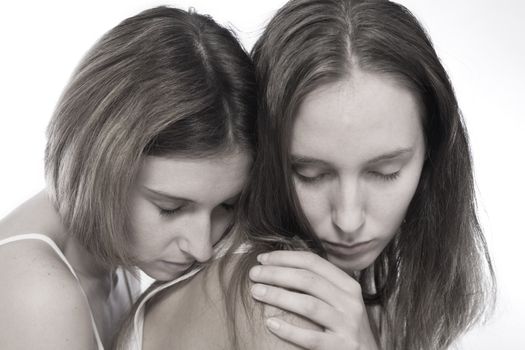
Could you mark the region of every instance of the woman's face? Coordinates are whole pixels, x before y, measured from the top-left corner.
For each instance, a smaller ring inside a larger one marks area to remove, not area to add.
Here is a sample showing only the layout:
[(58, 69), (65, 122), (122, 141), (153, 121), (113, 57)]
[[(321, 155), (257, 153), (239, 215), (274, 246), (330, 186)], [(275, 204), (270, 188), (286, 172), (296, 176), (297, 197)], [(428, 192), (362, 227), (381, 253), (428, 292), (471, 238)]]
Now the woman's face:
[(349, 79), (319, 88), (307, 96), (301, 105), (293, 129), (291, 151), (295, 186), (301, 206), (314, 231), (322, 241), (331, 262), (348, 272), (361, 270), (371, 265), (395, 234), (403, 220), (408, 206), (417, 187), (425, 156), (425, 145), (421, 122), (421, 112), (414, 94), (394, 79), (384, 75), (355, 70)]
[(232, 219), (233, 210), (248, 174), (252, 159), (246, 152), (219, 155), (211, 158), (160, 157), (146, 156), (131, 197), (131, 219), (133, 231), (133, 252), (138, 261), (138, 267), (151, 277), (158, 280), (169, 280), (177, 277), (195, 261), (203, 262), (211, 258), (213, 245), (219, 241)]

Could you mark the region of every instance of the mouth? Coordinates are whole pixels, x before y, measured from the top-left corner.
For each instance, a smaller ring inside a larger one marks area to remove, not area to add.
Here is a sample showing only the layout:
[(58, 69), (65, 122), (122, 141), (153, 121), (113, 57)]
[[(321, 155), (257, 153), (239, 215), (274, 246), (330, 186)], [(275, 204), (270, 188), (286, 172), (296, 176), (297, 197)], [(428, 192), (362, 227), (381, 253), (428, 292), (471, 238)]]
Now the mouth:
[(194, 263), (195, 262), (175, 262), (166, 260), (162, 260), (163, 263), (176, 267), (181, 270), (185, 270), (191, 267)]
[(323, 245), (327, 252), (331, 255), (342, 257), (346, 258), (360, 255), (369, 251), (372, 247), (374, 242), (373, 240), (368, 240), (370, 241), (359, 242), (351, 244), (331, 242), (327, 241), (323, 241)]

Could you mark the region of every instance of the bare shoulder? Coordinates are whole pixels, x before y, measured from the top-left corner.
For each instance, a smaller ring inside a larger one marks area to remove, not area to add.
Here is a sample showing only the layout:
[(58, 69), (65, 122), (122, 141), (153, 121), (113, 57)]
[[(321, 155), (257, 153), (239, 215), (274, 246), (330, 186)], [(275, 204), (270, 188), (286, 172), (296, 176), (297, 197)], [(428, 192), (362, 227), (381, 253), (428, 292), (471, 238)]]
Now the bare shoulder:
[(190, 349), (194, 350), (225, 349), (230, 349), (225, 342), (227, 338), (222, 334), (225, 328), (225, 323), (222, 299), (219, 283), (217, 266), (213, 264), (190, 279), (173, 286), (160, 293), (148, 302), (145, 315), (143, 338), (143, 350), (162, 349)]
[[(155, 344), (154, 347), (143, 346), (145, 350), (174, 348), (202, 350), (207, 349), (234, 349), (236, 341), (239, 349), (268, 350), (291, 350), (300, 348), (281, 339), (268, 331), (265, 322), (268, 317), (276, 316), (292, 324), (305, 328), (318, 329), (318, 326), (301, 317), (279, 309), (265, 305), (254, 300), (249, 296), (244, 299), (238, 289), (227, 289), (238, 282), (239, 264), (243, 264), (250, 260), (237, 255), (228, 261), (221, 273), (218, 262), (214, 262), (205, 270), (183, 285), (168, 290), (147, 310), (144, 338), (144, 344)], [(226, 300), (231, 301), (230, 307), (233, 312), (229, 314), (226, 310)], [(226, 298), (226, 293), (233, 293), (231, 298)], [(251, 285), (249, 282), (247, 292)]]
[(0, 246), (0, 278), (3, 286), (0, 290), (0, 325), (0, 338), (5, 348), (74, 349), (93, 349), (95, 345), (88, 304), (76, 280), (67, 267), (51, 248), (43, 242), (35, 240), (24, 240)]

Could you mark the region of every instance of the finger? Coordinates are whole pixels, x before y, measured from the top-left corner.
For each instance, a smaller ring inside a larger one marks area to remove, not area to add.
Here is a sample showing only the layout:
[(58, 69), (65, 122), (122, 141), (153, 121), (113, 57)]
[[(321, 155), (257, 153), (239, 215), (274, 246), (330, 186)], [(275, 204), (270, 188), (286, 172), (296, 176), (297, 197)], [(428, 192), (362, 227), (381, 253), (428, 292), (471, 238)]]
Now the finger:
[(319, 299), (336, 308), (341, 309), (347, 306), (347, 300), (353, 297), (349, 293), (341, 289), (322, 276), (308, 270), (277, 266), (269, 266), (259, 265), (252, 268), (249, 273), (251, 281), (262, 283), (294, 290), (309, 294)]
[(361, 290), (359, 284), (353, 278), (330, 262), (311, 252), (303, 251), (275, 251), (271, 252), (258, 255), (258, 261), (264, 265), (277, 265), (287, 267), (306, 269), (324, 277), (335, 285), (342, 289), (355, 295), (356, 293), (361, 294)]
[(280, 319), (274, 317), (267, 319), (266, 324), (269, 330), (278, 337), (284, 340), (292, 343), (306, 349), (315, 350), (324, 350), (333, 349), (328, 346), (327, 335), (322, 331), (306, 329), (299, 327)]
[(332, 330), (338, 329), (338, 325), (345, 323), (341, 312), (319, 299), (306, 294), (303, 294), (272, 286), (260, 284), (254, 284), (250, 290), (253, 297), (262, 302), (274, 306), (278, 308), (304, 317), (325, 328)]

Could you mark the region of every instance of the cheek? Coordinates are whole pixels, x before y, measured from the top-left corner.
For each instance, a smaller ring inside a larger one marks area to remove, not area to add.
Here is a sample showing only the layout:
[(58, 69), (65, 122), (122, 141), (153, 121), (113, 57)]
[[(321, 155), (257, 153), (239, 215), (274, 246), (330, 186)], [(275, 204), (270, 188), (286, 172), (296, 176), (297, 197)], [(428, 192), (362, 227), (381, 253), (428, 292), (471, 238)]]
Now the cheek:
[(368, 213), (370, 217), (374, 219), (376, 225), (382, 227), (382, 231), (385, 236), (395, 234), (405, 217), (406, 212), (416, 190), (419, 180), (419, 172), (404, 174), (406, 175), (388, 186), (391, 186), (386, 190), (378, 190), (372, 191), (373, 195), (373, 200), (371, 201)]
[(232, 223), (233, 217), (233, 213), (219, 208), (219, 210), (215, 210), (212, 214), (211, 221), (211, 234), (210, 238), (211, 240), (211, 244), (214, 245), (219, 242), (220, 239), (226, 234), (228, 229)]
[(318, 228), (327, 217), (330, 217), (328, 199), (325, 188), (324, 190), (321, 186), (311, 186), (299, 183), (297, 180), (295, 184), (296, 193), (302, 210), (308, 220), (314, 231), (318, 232)]
[(162, 218), (156, 209), (150, 204), (148, 202), (139, 200), (132, 203), (130, 213), (130, 223), (131, 233), (130, 237), (133, 245), (132, 249), (133, 253), (138, 260), (146, 261), (151, 259), (151, 257), (158, 255), (161, 248), (167, 245), (164, 238), (169, 228), (162, 224)]
[(132, 237), (134, 241), (141, 239), (144, 233), (145, 229), (152, 226), (152, 217), (153, 211), (145, 201), (141, 200), (134, 200), (131, 204), (131, 209), (129, 215), (130, 225), (131, 229)]

